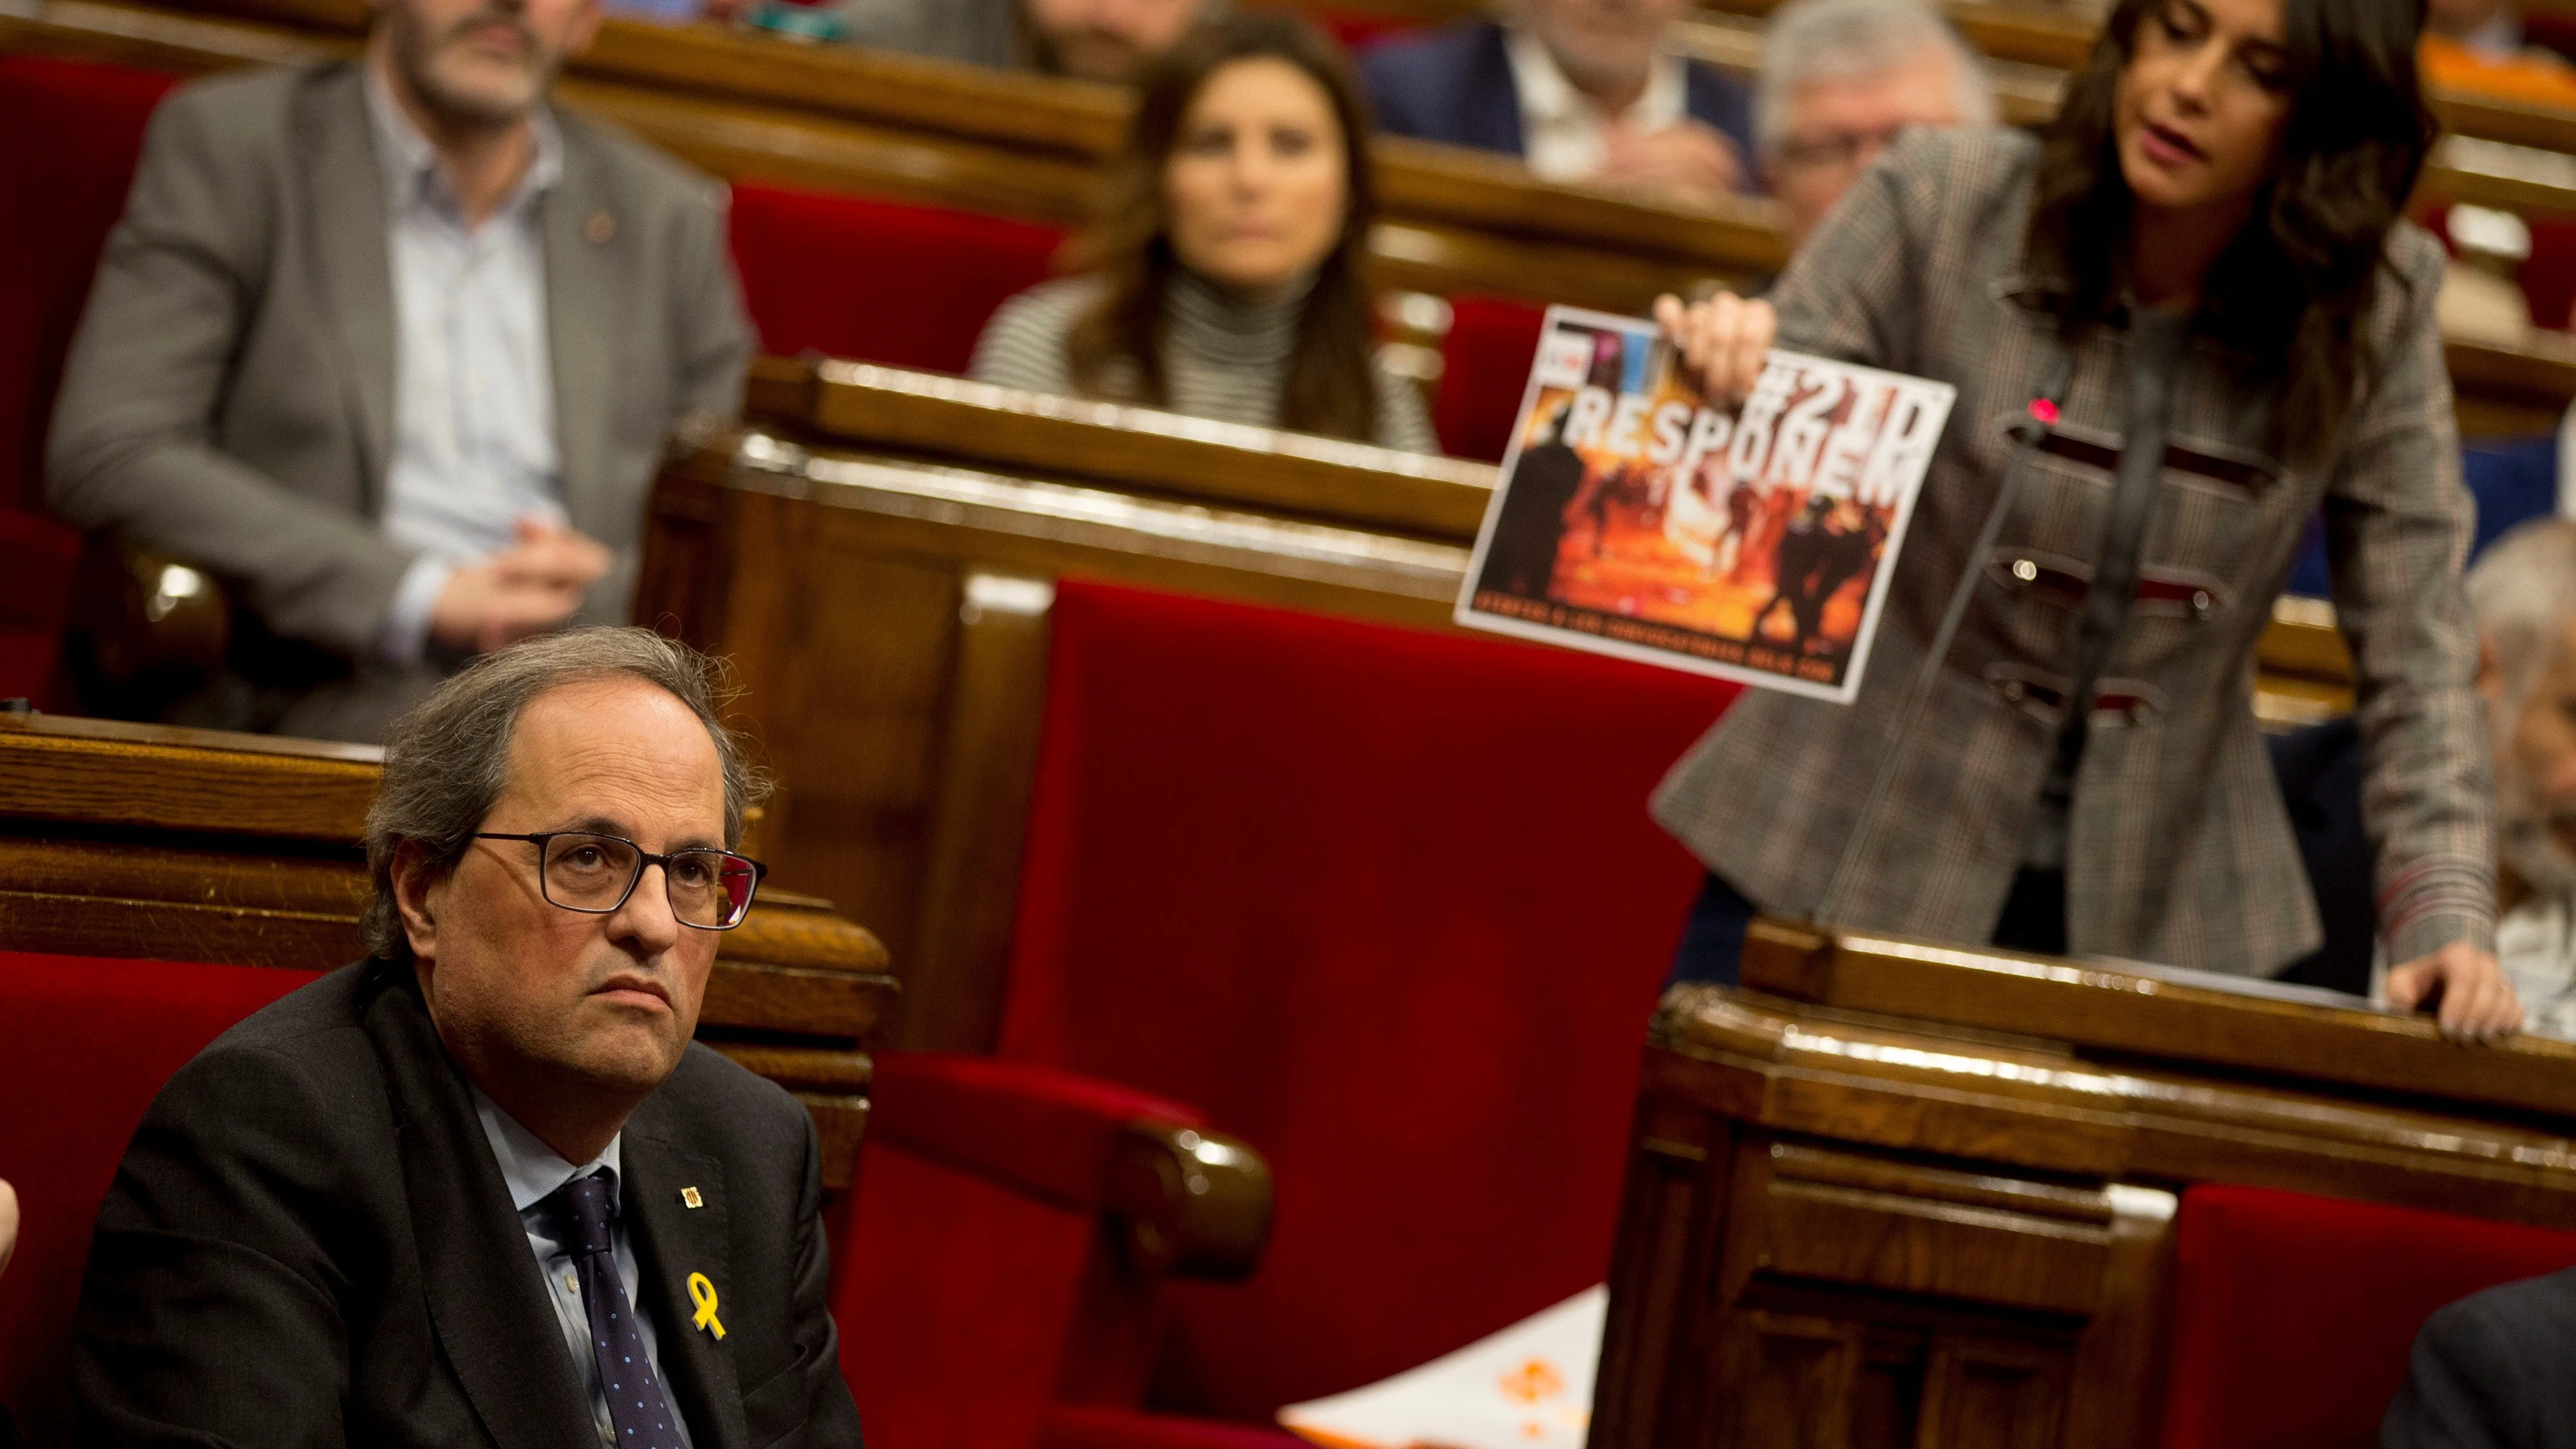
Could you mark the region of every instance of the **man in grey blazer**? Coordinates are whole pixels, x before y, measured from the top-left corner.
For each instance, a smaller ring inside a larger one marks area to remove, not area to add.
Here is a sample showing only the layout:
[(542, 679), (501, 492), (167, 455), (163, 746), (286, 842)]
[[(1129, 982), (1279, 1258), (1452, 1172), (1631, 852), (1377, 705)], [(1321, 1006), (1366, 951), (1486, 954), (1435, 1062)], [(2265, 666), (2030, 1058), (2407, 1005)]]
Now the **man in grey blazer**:
[(551, 78), (597, 31), (600, 0), (384, 0), (361, 62), (227, 75), (182, 89), (155, 114), (125, 216), (113, 234), (69, 360), (48, 446), (49, 499), (66, 519), (202, 565), (227, 583), (237, 607), (225, 671), (170, 715), (196, 725), (368, 741), (468, 657), (570, 622), (619, 622), (630, 609), (645, 498), (665, 438), (736, 413), (750, 344), (723, 238), (721, 189), (632, 139), (549, 106)]

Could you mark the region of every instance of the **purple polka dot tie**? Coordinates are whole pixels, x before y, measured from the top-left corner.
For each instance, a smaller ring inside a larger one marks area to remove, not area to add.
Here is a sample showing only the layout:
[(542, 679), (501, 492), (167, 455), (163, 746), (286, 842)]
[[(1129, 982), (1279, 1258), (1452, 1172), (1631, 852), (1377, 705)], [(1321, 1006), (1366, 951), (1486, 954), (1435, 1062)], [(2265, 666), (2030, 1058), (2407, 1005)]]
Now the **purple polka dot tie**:
[(611, 1231), (615, 1173), (604, 1166), (597, 1173), (569, 1182), (548, 1196), (574, 1231), (569, 1245), (589, 1323), (591, 1343), (619, 1449), (682, 1449), (675, 1414), (655, 1375), (617, 1268)]

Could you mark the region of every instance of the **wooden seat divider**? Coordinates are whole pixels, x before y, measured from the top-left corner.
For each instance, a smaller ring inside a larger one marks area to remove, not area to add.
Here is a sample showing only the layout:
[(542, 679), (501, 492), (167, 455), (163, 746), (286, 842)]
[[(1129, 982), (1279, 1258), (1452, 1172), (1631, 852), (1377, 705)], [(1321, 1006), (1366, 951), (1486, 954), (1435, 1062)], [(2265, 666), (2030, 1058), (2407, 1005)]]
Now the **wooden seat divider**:
[[(981, 1047), (1007, 953), (1029, 776), (1045, 689), (1046, 621), (1054, 580), (1065, 573), (1444, 630), (1496, 473), (1489, 467), (1110, 405), (1043, 397), (899, 369), (768, 359), (754, 371), (754, 430), (694, 452), (665, 472), (653, 501), (637, 617), (735, 661), (743, 725), (765, 742), (783, 787), (767, 825), (767, 846), (784, 882), (840, 900), (880, 929), (906, 965), (905, 1046)], [(2303, 723), (2349, 704), (2331, 615), (2283, 610), (2266, 636), (2257, 708), (2275, 724)]]
[[(356, 925), (369, 896), (361, 844), (365, 814), (377, 791), (381, 754), (372, 748), (25, 714), (0, 714), (0, 949), (327, 970), (363, 956)], [(795, 1093), (816, 1117), (829, 1185), (847, 1187), (866, 1121), (871, 1049), (887, 1036), (900, 990), (880, 941), (818, 899), (765, 890), (744, 925), (724, 935), (702, 1007), (700, 1039)]]
[(2565, 1134), (2576, 1121), (2576, 1046), (2527, 1037), (2464, 1053), (2423, 1018), (2283, 988), (2103, 963), (2028, 958), (1758, 922), (1738, 988), (1680, 986), (1667, 995), (1655, 1025), (1639, 1099), (1592, 1437), (1598, 1449), (1775, 1444), (2141, 1446), (2157, 1443), (2177, 1196), (2201, 1184), (2234, 1184), (2564, 1229), (2576, 1227), (2576, 1169)]

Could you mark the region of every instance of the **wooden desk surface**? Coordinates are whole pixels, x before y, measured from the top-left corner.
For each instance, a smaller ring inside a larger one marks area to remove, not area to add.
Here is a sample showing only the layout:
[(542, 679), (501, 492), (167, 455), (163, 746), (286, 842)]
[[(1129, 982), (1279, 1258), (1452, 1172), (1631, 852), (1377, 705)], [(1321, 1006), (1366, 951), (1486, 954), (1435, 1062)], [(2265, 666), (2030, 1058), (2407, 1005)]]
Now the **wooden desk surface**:
[(2443, 1038), (2430, 1015), (2377, 1007), (2328, 991), (2126, 963), (2046, 959), (1855, 933), (1831, 933), (1763, 919), (1749, 934), (1741, 978), (1748, 989), (1828, 1007), (2054, 1040), (2095, 1055), (2330, 1084), (2404, 1097), (2576, 1121), (2576, 1043), (2524, 1033), (2487, 1047), (2463, 1047)]
[(2140, 971), (1758, 927), (1743, 989), (1684, 985), (1665, 995), (1643, 1068), (1592, 1429), (1595, 1449), (1747, 1449), (1784, 1442), (1967, 1449), (2003, 1444), (2142, 1449), (2157, 1442), (2178, 1211), (2193, 1187), (2227, 1183), (2565, 1229), (2576, 1228), (2576, 1056), (2560, 1042), (2459, 1049), (2435, 1042), (2426, 1023), (2329, 1003), (2254, 996)]

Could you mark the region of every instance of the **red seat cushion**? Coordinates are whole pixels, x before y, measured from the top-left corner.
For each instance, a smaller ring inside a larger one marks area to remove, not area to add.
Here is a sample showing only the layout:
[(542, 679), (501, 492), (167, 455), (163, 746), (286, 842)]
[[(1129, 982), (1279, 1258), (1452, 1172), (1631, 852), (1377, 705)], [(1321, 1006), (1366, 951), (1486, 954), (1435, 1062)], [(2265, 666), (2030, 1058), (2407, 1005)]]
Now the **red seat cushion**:
[(2536, 217), (2527, 219), (2532, 239), (2532, 252), (2519, 269), (2518, 278), (2537, 326), (2564, 331), (2571, 326), (2571, 311), (2576, 311), (2576, 219)]
[(1733, 698), (1731, 685), (1568, 652), (1066, 580), (1056, 598), (1048, 708), (1000, 1051), (1189, 1101), (1266, 1154), (1276, 1177), (1275, 1231), (1259, 1272), (1246, 1286), (1174, 1284), (1176, 1326), (1154, 1402), (1176, 1410), (1264, 1420), (1281, 1404), (1364, 1384), (1461, 1346), (1604, 1278), (1645, 1027), (1701, 871), (1645, 817), (1656, 777)]
[(745, 184), (734, 189), (730, 232), (747, 304), (766, 352), (788, 356), (812, 349), (832, 356), (945, 372), (963, 372), (983, 326), (1003, 300), (1045, 279), (1064, 234), (1053, 228), (959, 211)]
[(22, 1200), (23, 1228), (16, 1256), (0, 1282), (0, 1398), (20, 1410), (31, 1433), (58, 1430), (70, 1323), (95, 1217), (133, 1130), (168, 1078), (222, 1031), (286, 993), (315, 979), (315, 973), (280, 969), (0, 952), (0, 1156), (0, 1177), (10, 1181)]
[(38, 509), (42, 498), (42, 439), (69, 342), (86, 300), (106, 235), (122, 213), (148, 117), (177, 78), (150, 72), (17, 55), (0, 55), (0, 162), (0, 324), (0, 508)]
[(1434, 422), (1445, 451), (1453, 456), (1500, 462), (1509, 444), (1543, 326), (1545, 309), (1509, 300), (1469, 296), (1450, 299), (1454, 317), (1443, 348), (1444, 366), (1434, 407)]
[(2381, 1416), (2405, 1379), (2412, 1340), (2436, 1308), (2482, 1289), (2576, 1266), (2576, 1233), (2248, 1187), (2216, 1185), (2186, 1191), (2176, 1227), (2176, 1299), (2163, 1440), (2166, 1449), (2366, 1449), (2376, 1443)]

